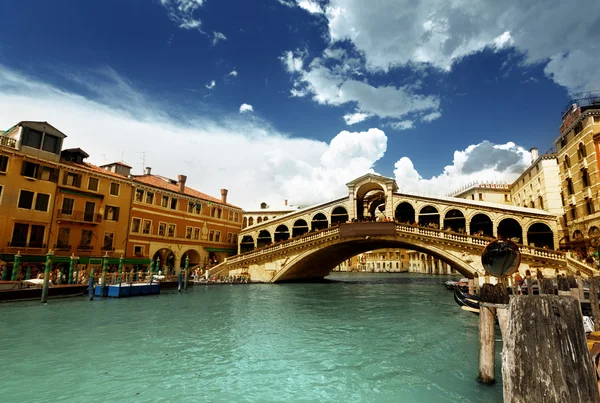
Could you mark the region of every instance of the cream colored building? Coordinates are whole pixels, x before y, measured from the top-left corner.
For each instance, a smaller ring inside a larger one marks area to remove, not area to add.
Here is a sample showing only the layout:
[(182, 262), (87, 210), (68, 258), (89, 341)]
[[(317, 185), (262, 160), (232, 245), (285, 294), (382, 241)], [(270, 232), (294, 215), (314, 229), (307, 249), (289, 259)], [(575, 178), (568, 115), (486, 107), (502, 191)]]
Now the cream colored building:
[(435, 274), (458, 274), (451, 266), (432, 256), (418, 251), (414, 251), (407, 251), (408, 265), (408, 271), (412, 273)]
[(282, 216), (291, 212), (298, 210), (298, 206), (289, 205), (286, 199), (283, 206), (271, 207), (266, 202), (262, 202), (259, 209), (255, 210), (245, 210), (243, 214), (243, 221), (242, 228), (243, 228), (267, 221), (270, 219), (274, 219)]
[(473, 183), (453, 193), (451, 196), (469, 200), (484, 201), (500, 204), (505, 204), (510, 205), (512, 204), (510, 196), (510, 185), (503, 183)]

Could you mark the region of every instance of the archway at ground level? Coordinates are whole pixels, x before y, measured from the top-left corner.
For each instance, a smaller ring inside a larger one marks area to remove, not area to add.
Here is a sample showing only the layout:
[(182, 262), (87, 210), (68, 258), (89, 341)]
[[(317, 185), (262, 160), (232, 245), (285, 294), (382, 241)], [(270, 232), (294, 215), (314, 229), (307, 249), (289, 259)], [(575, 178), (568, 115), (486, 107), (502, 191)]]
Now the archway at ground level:
[(296, 237), (308, 232), (309, 230), (308, 225), (306, 221), (302, 219), (299, 219), (294, 222), (292, 229), (292, 237)]
[(194, 249), (190, 249), (183, 253), (181, 258), (180, 261), (180, 267), (183, 269), (185, 266), (185, 262), (187, 256), (189, 259), (189, 267), (192, 267), (201, 264), (201, 257), (199, 253), (195, 250)]
[(516, 243), (521, 244), (523, 241), (523, 232), (521, 226), (518, 221), (512, 218), (505, 218), (499, 223), (497, 231), (499, 239), (509, 239)]
[(592, 226), (589, 230), (588, 232), (588, 236), (591, 238), (595, 238), (600, 237), (600, 230), (597, 226)]
[(443, 225), (444, 229), (447, 229), (459, 233), (464, 233), (466, 226), (466, 221), (464, 215), (460, 210), (453, 209), (448, 211), (445, 215)]
[(266, 230), (261, 230), (263, 231), (260, 231), (257, 237), (257, 248), (260, 248), (268, 245), (272, 243), (272, 238), (270, 233)]
[(274, 235), (274, 241), (277, 242), (284, 241), (290, 238), (290, 234), (289, 230), (287, 226), (282, 224), (278, 226), (275, 230)]
[(529, 227), (527, 233), (527, 237), (529, 245), (532, 246), (544, 248), (554, 249), (554, 234), (548, 225), (541, 223), (535, 223)]
[(153, 257), (153, 261), (157, 262), (157, 259), (161, 259), (160, 260), (155, 267), (154, 271), (159, 271), (163, 274), (172, 274), (174, 271), (175, 261), (175, 257), (174, 253), (171, 249), (167, 248), (161, 248), (154, 253)]
[(493, 237), (493, 225), (492, 221), (488, 215), (480, 213), (472, 217), (470, 223), (470, 235), (480, 236), (485, 237)]
[[(411, 243), (404, 239), (389, 235), (391, 236), (364, 239), (364, 237), (350, 238), (340, 238), (336, 242), (326, 246), (321, 249), (308, 251), (288, 262), (285, 269), (280, 271), (273, 280), (274, 282), (311, 280), (324, 278), (337, 266), (353, 256), (373, 250), (382, 249), (401, 249), (414, 250), (428, 255), (449, 265), (466, 277), (473, 278), (474, 269), (469, 264), (460, 258), (430, 244)], [(426, 259), (423, 263), (427, 266)], [(429, 266), (427, 270), (433, 267)]]
[(401, 202), (396, 208), (394, 218), (399, 222), (405, 224), (413, 224), (415, 221), (415, 209), (410, 203), (406, 202)]
[(573, 239), (576, 240), (583, 240), (583, 233), (579, 230), (575, 230), (573, 234)]
[(340, 206), (338, 206), (332, 211), (331, 216), (331, 225), (333, 226), (340, 223), (344, 223), (348, 221), (349, 220), (349, 216), (347, 211), (344, 207)]
[(222, 259), (219, 253), (217, 252), (209, 252), (208, 257), (208, 263), (209, 267), (211, 267), (218, 264), (222, 262)]
[(240, 253), (244, 253), (253, 250), (255, 247), (254, 240), (252, 236), (248, 235), (245, 236), (244, 235), (240, 243)]

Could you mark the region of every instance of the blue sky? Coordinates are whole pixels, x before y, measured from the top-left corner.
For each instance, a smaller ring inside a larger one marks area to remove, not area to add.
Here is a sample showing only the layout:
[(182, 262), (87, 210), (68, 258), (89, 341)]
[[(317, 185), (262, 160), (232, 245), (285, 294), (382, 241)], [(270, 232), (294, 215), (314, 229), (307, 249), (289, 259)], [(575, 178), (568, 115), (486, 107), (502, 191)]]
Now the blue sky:
[(183, 172), (194, 187), (215, 195), (222, 186), (230, 189), (230, 200), (249, 208), (264, 200), (276, 206), (286, 199), (304, 205), (344, 194), (344, 183), (371, 170), (395, 178), (403, 191), (444, 194), (474, 180), (512, 181), (529, 163), (528, 148), (549, 149), (557, 136), (561, 113), (575, 92), (600, 89), (600, 23), (600, 1), (584, 0), (586, 13), (573, 13), (568, 4), (539, 0), (508, 0), (502, 6), (491, 0), (442, 2), (433, 0), (327, 0), (264, 0), (260, 1), (208, 0), (105, 0), (101, 2), (22, 0), (2, 2), (0, 35), (0, 127), (6, 129), (20, 120), (46, 120), (68, 134), (66, 146), (85, 148), (97, 164), (123, 159), (141, 173), (143, 161), (157, 173), (172, 177)]

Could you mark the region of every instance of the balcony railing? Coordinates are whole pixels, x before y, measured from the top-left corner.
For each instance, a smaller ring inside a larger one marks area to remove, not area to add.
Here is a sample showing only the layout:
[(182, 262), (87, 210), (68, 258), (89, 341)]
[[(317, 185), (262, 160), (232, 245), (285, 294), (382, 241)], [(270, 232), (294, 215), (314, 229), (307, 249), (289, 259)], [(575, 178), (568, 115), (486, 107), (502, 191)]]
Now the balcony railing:
[(95, 224), (101, 223), (102, 218), (102, 214), (91, 213), (82, 211), (63, 209), (58, 210), (57, 218), (65, 221), (80, 222)]
[(16, 139), (4, 136), (0, 136), (0, 146), (3, 146), (12, 148), (16, 148), (16, 143), (17, 143)]
[(15, 241), (10, 241), (12, 242), (8, 242), (8, 247), (15, 248), (37, 249), (44, 249), (46, 248), (46, 244), (35, 242), (28, 242), (30, 243), (25, 242)]
[(70, 251), (71, 249), (71, 245), (61, 244), (55, 244), (54, 247), (55, 250), (58, 251)]
[(78, 251), (91, 251), (93, 250), (93, 246), (89, 245), (78, 245), (77, 248)]

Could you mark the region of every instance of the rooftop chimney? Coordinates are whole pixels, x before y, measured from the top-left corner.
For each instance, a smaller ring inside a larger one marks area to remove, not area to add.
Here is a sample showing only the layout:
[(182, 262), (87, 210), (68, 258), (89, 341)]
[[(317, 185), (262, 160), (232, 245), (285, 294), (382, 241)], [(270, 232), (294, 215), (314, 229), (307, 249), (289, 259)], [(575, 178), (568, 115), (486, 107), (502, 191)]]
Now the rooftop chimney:
[(151, 167), (146, 167), (145, 170), (145, 174), (147, 175), (151, 175)]
[(287, 206), (288, 206), (288, 201), (286, 198), (284, 201), (284, 205)]
[(228, 190), (226, 189), (221, 189), (221, 202), (224, 204), (228, 203), (227, 202), (227, 198)]
[(178, 177), (179, 192), (181, 193), (185, 193), (185, 186), (187, 178), (188, 177), (182, 174), (179, 174)]
[(532, 162), (533, 162), (538, 159), (539, 155), (538, 152), (538, 148), (531, 148), (530, 150), (531, 158)]

